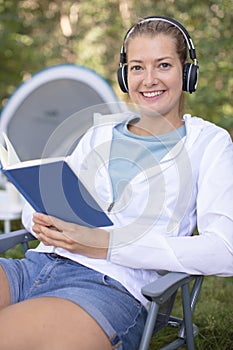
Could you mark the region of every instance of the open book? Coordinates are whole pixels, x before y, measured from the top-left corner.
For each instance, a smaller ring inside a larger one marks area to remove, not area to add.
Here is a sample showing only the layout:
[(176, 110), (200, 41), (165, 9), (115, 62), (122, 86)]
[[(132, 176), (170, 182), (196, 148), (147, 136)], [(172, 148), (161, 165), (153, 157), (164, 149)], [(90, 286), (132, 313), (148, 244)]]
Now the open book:
[(94, 198), (80, 180), (75, 173), (65, 157), (50, 158), (27, 161), (20, 161), (14, 148), (6, 135), (3, 134), (6, 145), (6, 149), (0, 143), (0, 152), (1, 170), (8, 179), (18, 190), (26, 200), (36, 211), (48, 214), (69, 222), (91, 227), (103, 227), (112, 225), (111, 221)]

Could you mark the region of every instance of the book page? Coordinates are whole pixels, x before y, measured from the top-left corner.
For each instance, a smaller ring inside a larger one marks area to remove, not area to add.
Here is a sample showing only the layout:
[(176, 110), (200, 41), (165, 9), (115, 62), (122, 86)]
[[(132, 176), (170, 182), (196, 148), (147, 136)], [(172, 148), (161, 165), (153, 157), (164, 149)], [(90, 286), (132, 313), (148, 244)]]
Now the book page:
[(3, 133), (4, 140), (6, 144), (6, 146), (7, 152), (6, 150), (7, 156), (7, 165), (12, 165), (20, 162), (20, 160), (14, 148), (9, 139), (5, 133)]
[(65, 160), (65, 158), (63, 157), (54, 157), (52, 158), (43, 158), (39, 159), (27, 160), (12, 164), (12, 165), (7, 166), (7, 170), (17, 169), (21, 168), (25, 168), (39, 166), (48, 163), (53, 163), (61, 161), (64, 162)]
[(6, 150), (2, 144), (0, 144), (0, 158), (1, 164), (3, 168), (7, 166), (8, 154), (7, 150)]

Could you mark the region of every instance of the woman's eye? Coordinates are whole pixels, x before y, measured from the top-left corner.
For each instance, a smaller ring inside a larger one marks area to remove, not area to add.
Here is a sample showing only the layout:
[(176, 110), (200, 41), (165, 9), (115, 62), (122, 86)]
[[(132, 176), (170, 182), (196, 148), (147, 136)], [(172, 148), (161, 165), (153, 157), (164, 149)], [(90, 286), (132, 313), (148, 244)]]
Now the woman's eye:
[(169, 63), (163, 62), (165, 63), (161, 63), (160, 67), (161, 65), (161, 68), (166, 69), (170, 67), (171, 65)]
[(141, 70), (141, 66), (137, 65), (133, 66), (131, 68), (132, 71), (137, 71)]

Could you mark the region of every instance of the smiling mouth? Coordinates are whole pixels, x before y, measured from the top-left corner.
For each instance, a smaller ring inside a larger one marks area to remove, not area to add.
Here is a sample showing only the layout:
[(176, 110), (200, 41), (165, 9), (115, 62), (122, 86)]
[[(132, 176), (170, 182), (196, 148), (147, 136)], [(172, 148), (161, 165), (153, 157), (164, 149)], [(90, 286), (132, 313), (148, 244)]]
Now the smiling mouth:
[(146, 92), (142, 92), (142, 94), (144, 97), (148, 97), (148, 98), (160, 96), (162, 94), (163, 94), (164, 91), (162, 90), (160, 91)]

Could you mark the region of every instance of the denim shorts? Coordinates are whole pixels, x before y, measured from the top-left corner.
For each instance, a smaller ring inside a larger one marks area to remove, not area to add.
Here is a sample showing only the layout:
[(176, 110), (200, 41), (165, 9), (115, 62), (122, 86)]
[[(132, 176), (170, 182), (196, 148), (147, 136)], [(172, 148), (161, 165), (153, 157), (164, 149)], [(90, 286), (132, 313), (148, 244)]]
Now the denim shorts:
[(61, 257), (55, 254), (48, 254), (28, 251), (24, 259), (8, 259), (0, 258), (0, 264), (4, 269), (9, 280), (12, 302), (12, 304), (28, 299), (46, 296), (58, 297), (69, 300), (77, 304), (92, 316), (102, 328), (109, 338), (112, 345), (112, 349), (125, 350), (137, 350), (138, 348), (147, 312), (143, 305), (137, 300), (117, 281), (92, 269), (91, 269), (69, 259)]

